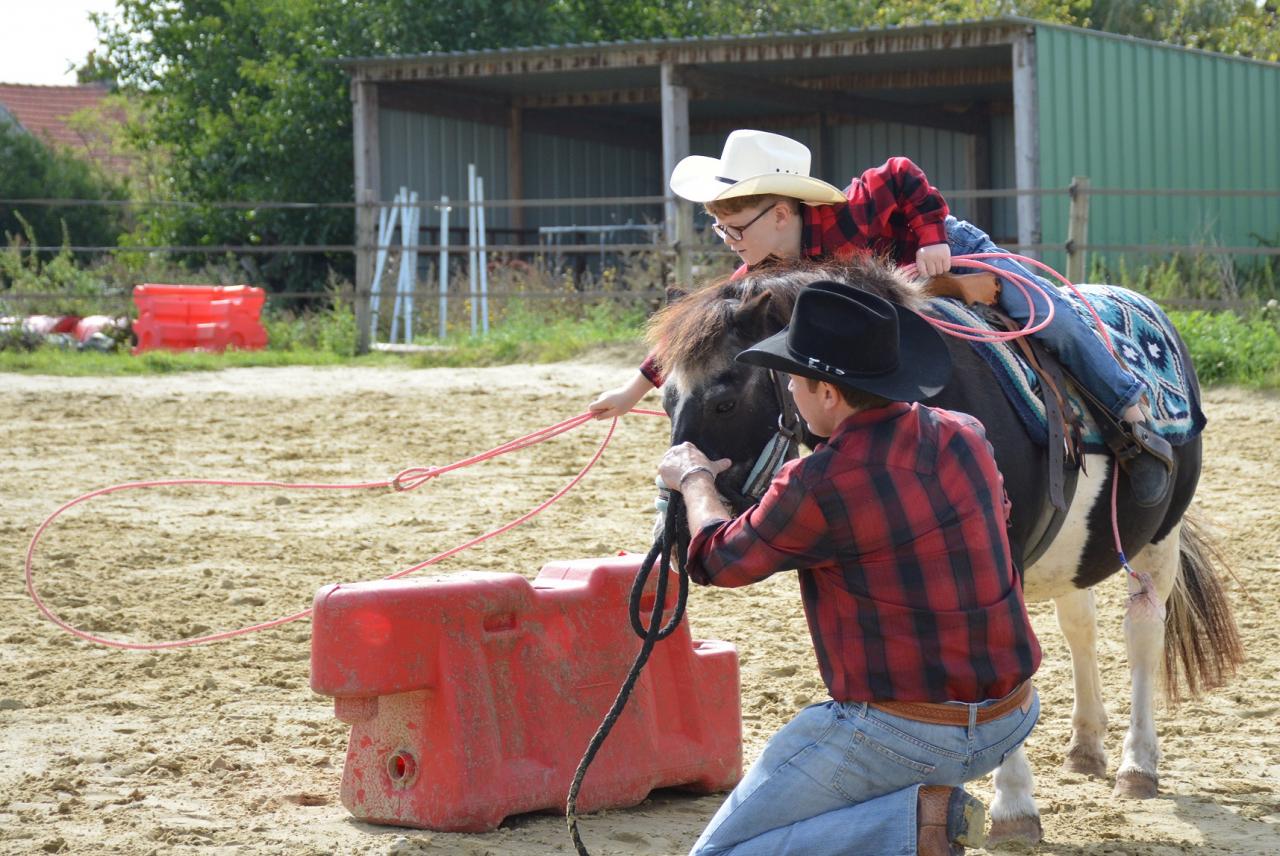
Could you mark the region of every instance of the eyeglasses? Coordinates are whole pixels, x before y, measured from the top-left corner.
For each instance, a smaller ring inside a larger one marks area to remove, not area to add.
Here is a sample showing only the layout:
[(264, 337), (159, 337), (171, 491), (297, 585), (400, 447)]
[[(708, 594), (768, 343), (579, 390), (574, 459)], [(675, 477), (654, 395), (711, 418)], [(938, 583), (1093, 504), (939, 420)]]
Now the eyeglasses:
[(741, 241), (747, 228), (748, 228), (776, 206), (779, 203), (775, 202), (762, 209), (758, 214), (745, 224), (738, 227), (717, 223), (713, 223), (713, 230), (722, 240)]

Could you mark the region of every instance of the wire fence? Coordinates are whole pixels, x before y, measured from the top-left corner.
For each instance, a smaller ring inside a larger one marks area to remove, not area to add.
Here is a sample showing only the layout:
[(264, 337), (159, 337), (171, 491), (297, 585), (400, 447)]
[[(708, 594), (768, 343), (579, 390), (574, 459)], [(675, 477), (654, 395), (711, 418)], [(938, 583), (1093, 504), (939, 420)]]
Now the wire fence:
[[(443, 232), (440, 225), (422, 226), (396, 240), (356, 239), (349, 243), (211, 243), (106, 245), (83, 243), (20, 245), (21, 252), (51, 254), (67, 251), (78, 256), (117, 257), (129, 253), (158, 262), (160, 267), (178, 257), (202, 257), (210, 261), (319, 255), (371, 259), (380, 253), (390, 262), (417, 255), (411, 291), (420, 300), (433, 294), (431, 283), (441, 264), (448, 264), (448, 296), (464, 303), (481, 300), (660, 302), (666, 279), (692, 256), (695, 280), (730, 271), (737, 259), (705, 226), (684, 244), (670, 239), (661, 221), (641, 225), (558, 225), (539, 232), (538, 227), (493, 229), (479, 242), (462, 225)], [(1081, 279), (1088, 254), (1171, 257), (1177, 254), (1239, 260), (1280, 257), (1280, 243), (1247, 245), (1088, 242), (1089, 199), (1152, 197), (1167, 198), (1280, 199), (1280, 190), (1234, 189), (1098, 188), (1079, 178), (1068, 187), (943, 191), (946, 199), (981, 200), (1066, 197), (1069, 202), (1069, 227), (1063, 241), (1000, 241), (1009, 250), (1037, 256), (1065, 253), (1069, 278)], [(515, 210), (660, 206), (677, 200), (657, 195), (520, 199), (350, 202), (118, 200), (37, 198), (0, 198), (0, 220), (8, 208), (39, 207), (53, 210), (95, 206), (138, 212), (149, 209), (179, 209), (214, 212), (309, 212), (331, 210), (361, 212), (376, 223), (379, 213), (404, 207)], [(486, 255), (488, 265), (524, 264), (544, 277), (516, 288), (496, 287), (482, 291), (459, 280), (457, 268), (471, 267)], [(268, 299), (277, 307), (305, 307), (320, 300), (364, 301), (375, 288), (371, 281), (337, 289), (269, 292)], [(599, 288), (600, 273), (611, 265), (625, 265), (643, 256), (649, 279), (633, 276), (627, 284)], [(0, 300), (32, 307), (67, 296), (57, 292), (7, 290), (0, 271)], [(1247, 300), (1178, 298), (1168, 302), (1206, 308), (1243, 308)], [(98, 294), (103, 306), (126, 312), (130, 300), (127, 287)], [(230, 263), (223, 272), (224, 285), (244, 281), (255, 263), (246, 261), (238, 267)], [(567, 271), (575, 277), (572, 289), (545, 287), (546, 278)], [(1280, 237), (1280, 211), (1270, 224)], [(649, 240), (635, 241), (636, 230), (647, 232)], [(380, 290), (388, 294), (395, 289), (383, 279)], [(20, 246), (11, 240), (10, 253)]]

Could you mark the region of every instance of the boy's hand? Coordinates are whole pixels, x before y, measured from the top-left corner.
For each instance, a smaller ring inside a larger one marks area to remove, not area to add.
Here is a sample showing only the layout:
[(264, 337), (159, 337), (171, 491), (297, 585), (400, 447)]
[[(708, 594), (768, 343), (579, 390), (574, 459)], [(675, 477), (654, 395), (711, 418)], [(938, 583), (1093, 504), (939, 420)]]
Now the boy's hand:
[(617, 418), (627, 414), (638, 400), (627, 394), (626, 388), (620, 388), (604, 392), (587, 407), (592, 414), (594, 419), (602, 419)]
[(945, 273), (951, 269), (951, 253), (948, 243), (939, 243), (919, 248), (916, 258), (916, 265), (917, 275), (927, 278)]
[(588, 407), (594, 419), (618, 418), (626, 414), (655, 386), (638, 371), (628, 383), (600, 394)]

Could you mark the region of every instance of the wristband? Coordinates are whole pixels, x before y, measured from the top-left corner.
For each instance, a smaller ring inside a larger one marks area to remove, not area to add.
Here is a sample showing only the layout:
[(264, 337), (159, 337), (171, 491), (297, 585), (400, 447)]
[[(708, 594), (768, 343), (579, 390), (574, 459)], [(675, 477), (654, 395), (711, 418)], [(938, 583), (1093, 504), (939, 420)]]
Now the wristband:
[(683, 486), (686, 480), (691, 476), (700, 472), (706, 473), (712, 476), (714, 483), (715, 475), (708, 467), (700, 465), (695, 465), (684, 472), (681, 476), (678, 482), (678, 489), (683, 491)]

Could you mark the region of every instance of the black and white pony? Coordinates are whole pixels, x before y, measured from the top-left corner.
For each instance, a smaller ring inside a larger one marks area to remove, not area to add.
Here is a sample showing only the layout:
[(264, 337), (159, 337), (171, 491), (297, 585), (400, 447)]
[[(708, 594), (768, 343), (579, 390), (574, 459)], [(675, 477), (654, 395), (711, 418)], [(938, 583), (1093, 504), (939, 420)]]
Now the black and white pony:
[[(750, 506), (760, 493), (742, 490), (747, 481), (761, 483), (759, 462), (786, 444), (777, 431), (786, 393), (768, 371), (733, 361), (739, 351), (784, 327), (800, 288), (821, 279), (838, 279), (927, 314), (928, 304), (918, 288), (875, 261), (764, 272), (697, 291), (671, 303), (651, 321), (649, 336), (667, 379), (662, 400), (672, 423), (672, 444), (691, 441), (713, 459), (730, 458), (734, 464), (717, 478), (717, 488), (738, 514)], [(950, 384), (928, 404), (973, 414), (983, 423), (995, 452), (1013, 508), (1009, 532), (1013, 555), (1024, 557), (1024, 589), (1029, 601), (1052, 599), (1071, 652), (1075, 694), (1071, 739), (1064, 765), (1070, 771), (1106, 777), (1106, 716), (1095, 649), (1096, 625), (1092, 586), (1120, 570), (1111, 521), (1112, 465), (1108, 455), (1086, 455), (1084, 469), (1066, 472), (1067, 514), (1052, 534), (1046, 450), (1034, 442), (985, 361), (964, 341), (946, 336), (954, 367)], [(1131, 717), (1114, 788), (1118, 796), (1149, 799), (1157, 793), (1159, 751), (1153, 713), (1154, 693), (1163, 659), (1166, 696), (1177, 700), (1180, 674), (1192, 694), (1221, 685), (1243, 658), (1233, 618), (1212, 563), (1213, 553), (1186, 515), (1202, 468), (1199, 436), (1175, 447), (1176, 477), (1169, 499), (1161, 506), (1143, 509), (1134, 503), (1123, 475), (1118, 486), (1118, 524), (1124, 551), (1136, 573), (1149, 575), (1153, 597), (1130, 576), (1130, 604), (1124, 623), (1131, 678)], [(990, 841), (1039, 841), (1042, 832), (1030, 765), (1020, 748), (995, 772)], [(1189, 369), (1185, 345), (1176, 342)], [(817, 438), (803, 437), (810, 448)]]

